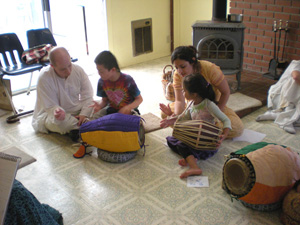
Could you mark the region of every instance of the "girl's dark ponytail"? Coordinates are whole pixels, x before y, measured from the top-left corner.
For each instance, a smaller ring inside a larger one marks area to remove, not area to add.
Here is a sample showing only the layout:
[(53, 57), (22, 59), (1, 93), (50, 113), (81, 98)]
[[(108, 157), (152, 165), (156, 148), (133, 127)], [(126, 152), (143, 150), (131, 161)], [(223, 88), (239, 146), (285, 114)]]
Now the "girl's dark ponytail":
[(211, 84), (209, 84), (206, 80), (201, 74), (197, 73), (195, 74), (191, 74), (184, 77), (183, 84), (186, 90), (191, 93), (196, 93), (201, 97), (204, 99), (206, 98), (216, 103), (215, 100), (215, 93)]
[(216, 103), (215, 100), (215, 93), (211, 84), (209, 83), (208, 82), (206, 88), (207, 92), (206, 90), (207, 95), (206, 99), (207, 98), (212, 101)]

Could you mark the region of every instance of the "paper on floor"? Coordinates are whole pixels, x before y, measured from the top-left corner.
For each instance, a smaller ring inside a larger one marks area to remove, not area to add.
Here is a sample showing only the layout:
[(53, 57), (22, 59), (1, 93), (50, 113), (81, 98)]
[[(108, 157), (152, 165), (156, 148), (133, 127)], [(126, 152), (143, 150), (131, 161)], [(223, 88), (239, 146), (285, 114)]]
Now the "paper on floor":
[(207, 176), (190, 176), (188, 177), (187, 178), (187, 187), (209, 187), (209, 183), (208, 178)]
[(262, 141), (266, 135), (267, 134), (260, 133), (252, 130), (244, 129), (244, 130), (241, 136), (234, 138), (233, 137), (233, 141), (246, 141), (252, 143), (256, 143)]

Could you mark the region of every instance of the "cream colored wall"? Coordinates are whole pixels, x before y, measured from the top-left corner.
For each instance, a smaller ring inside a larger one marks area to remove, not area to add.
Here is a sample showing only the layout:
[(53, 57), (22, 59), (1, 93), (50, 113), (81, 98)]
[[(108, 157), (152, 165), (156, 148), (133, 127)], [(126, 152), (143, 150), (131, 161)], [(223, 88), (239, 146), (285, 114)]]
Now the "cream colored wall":
[[(170, 48), (170, 0), (106, 0), (108, 33), (108, 42), (109, 50), (115, 54), (121, 67), (123, 67), (139, 63), (166, 56), (171, 55)], [(212, 16), (212, 10), (213, 0), (174, 0), (174, 47), (181, 45), (192, 45), (192, 25), (198, 20), (211, 20)], [(147, 18), (152, 18), (153, 48), (153, 52), (133, 57), (132, 45), (131, 21), (142, 19), (146, 19)], [(227, 13), (229, 10), (229, 0), (228, 0)]]
[(192, 25), (198, 20), (211, 20), (212, 16), (212, 6), (213, 0), (174, 0), (174, 47), (181, 45), (192, 45)]
[[(192, 25), (198, 20), (212, 20), (212, 14), (213, 0), (174, 0), (174, 47), (182, 45), (192, 45)], [(229, 12), (230, 0), (227, 0), (227, 15)]]
[[(169, 0), (106, 0), (107, 13), (108, 33), (108, 41), (109, 49), (116, 56), (121, 67), (122, 67), (139, 63), (166, 56), (170, 54), (170, 46), (169, 39), (170, 31)], [(152, 18), (153, 49), (153, 52), (134, 57), (132, 49), (131, 21), (138, 20), (147, 18)]]

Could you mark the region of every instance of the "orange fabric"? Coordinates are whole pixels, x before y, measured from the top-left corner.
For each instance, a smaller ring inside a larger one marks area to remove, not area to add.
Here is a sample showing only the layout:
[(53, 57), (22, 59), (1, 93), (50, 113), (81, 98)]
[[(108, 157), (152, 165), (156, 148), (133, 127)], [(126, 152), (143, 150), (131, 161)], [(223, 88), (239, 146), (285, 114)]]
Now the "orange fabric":
[[(232, 128), (229, 133), (227, 137), (227, 139), (228, 139), (240, 136), (243, 132), (244, 128), (243, 122), (242, 121), (238, 116), (232, 109), (225, 106), (224, 110), (223, 111), (225, 115), (229, 118), (231, 122), (231, 126)], [(216, 126), (220, 127), (218, 128), (223, 128), (223, 124), (221, 121), (217, 121)]]
[(210, 83), (213, 87), (213, 89), (216, 95), (216, 101), (218, 101), (221, 95), (219, 91), (216, 87), (217, 86), (221, 84), (221, 83), (225, 78), (225, 77), (219, 66), (218, 66), (213, 63), (207, 61), (201, 60), (200, 59), (201, 69), (201, 74), (205, 77), (206, 81)]
[(139, 143), (139, 136), (137, 131), (126, 132), (118, 131), (114, 131), (96, 130), (98, 131), (93, 131), (82, 133), (81, 132), (81, 137), (83, 141), (93, 146), (101, 149), (104, 150), (112, 152), (130, 152), (139, 150), (141, 147)]
[[(221, 83), (225, 78), (225, 77), (219, 66), (216, 65), (210, 62), (203, 60), (199, 60), (199, 61), (201, 65), (201, 73), (206, 80), (211, 84), (216, 95), (216, 100), (218, 101), (220, 97), (221, 93), (220, 92), (216, 87), (217, 86), (221, 84)], [(180, 89), (181, 91), (182, 87), (183, 78), (176, 70), (173, 76), (173, 83), (174, 89)]]
[(275, 203), (282, 200), (287, 193), (291, 190), (294, 184), (288, 185), (290, 186), (285, 186), (271, 187), (263, 184), (257, 183), (255, 183), (255, 184), (251, 190), (247, 195), (240, 198), (240, 200), (242, 200), (248, 203), (253, 204), (270, 204)]
[(74, 158), (83, 158), (84, 157), (86, 153), (86, 149), (84, 145), (81, 145), (78, 150), (74, 155), (73, 153)]

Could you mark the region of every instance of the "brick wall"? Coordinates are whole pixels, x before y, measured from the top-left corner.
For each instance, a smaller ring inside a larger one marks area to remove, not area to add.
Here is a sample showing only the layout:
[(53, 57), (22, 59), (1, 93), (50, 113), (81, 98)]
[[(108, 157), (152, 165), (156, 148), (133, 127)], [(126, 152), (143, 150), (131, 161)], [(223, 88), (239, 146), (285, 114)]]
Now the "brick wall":
[[(285, 27), (287, 20), (289, 23), (283, 60), (290, 62), (292, 60), (300, 60), (300, 0), (230, 0), (230, 13), (235, 14), (243, 14), (243, 22), (246, 27), (245, 31), (244, 50), (244, 60), (243, 69), (246, 70), (262, 73), (268, 72), (269, 63), (274, 55), (274, 38), (273, 25), (275, 19), (278, 27), (279, 21), (281, 18), (283, 27)], [(281, 60), (284, 43), (284, 36), (285, 34), (282, 30), (281, 36), (279, 56), (279, 60)], [(277, 31), (277, 46), (278, 44), (279, 31)]]

